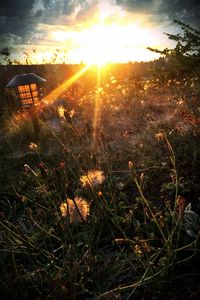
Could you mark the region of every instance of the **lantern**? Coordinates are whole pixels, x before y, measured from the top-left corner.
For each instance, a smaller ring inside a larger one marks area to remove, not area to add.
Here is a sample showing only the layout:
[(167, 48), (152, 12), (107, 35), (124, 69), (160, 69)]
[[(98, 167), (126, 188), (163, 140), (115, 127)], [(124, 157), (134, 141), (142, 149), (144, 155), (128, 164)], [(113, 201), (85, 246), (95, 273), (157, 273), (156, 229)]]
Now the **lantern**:
[(39, 104), (40, 101), (38, 89), (38, 84), (42, 83), (47, 81), (44, 78), (40, 77), (33, 73), (28, 73), (30, 74), (25, 74), (17, 75), (8, 83), (6, 87), (9, 88), (13, 88), (16, 90), (18, 97), (18, 106), (23, 110), (28, 110), (32, 119), (33, 123), (34, 130), (36, 135), (40, 132), (40, 129), (38, 121), (36, 115), (35, 107)]
[(15, 88), (18, 96), (18, 105), (24, 110), (31, 108), (38, 105), (40, 100), (39, 97), (38, 87), (37, 85), (46, 81), (44, 78), (40, 77), (33, 73), (28, 73), (30, 74), (25, 74), (17, 75), (8, 83), (6, 87), (9, 88)]

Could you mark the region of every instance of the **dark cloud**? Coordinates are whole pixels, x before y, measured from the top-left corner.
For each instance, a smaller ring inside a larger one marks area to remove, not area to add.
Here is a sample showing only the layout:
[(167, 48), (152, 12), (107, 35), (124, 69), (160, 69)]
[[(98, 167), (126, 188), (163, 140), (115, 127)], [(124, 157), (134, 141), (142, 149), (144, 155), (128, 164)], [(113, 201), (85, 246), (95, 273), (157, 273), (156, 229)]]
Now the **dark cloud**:
[(19, 0), (1, 0), (0, 5), (0, 15), (3, 16), (11, 17), (22, 18), (20, 17), (28, 18), (30, 12), (33, 7), (35, 1)]
[(0, 30), (0, 42), (4, 47), (7, 43), (9, 45), (15, 43), (21, 43), (26, 42), (27, 38), (33, 27), (33, 22), (31, 16), (31, 12), (33, 8), (35, 1), (17, 0), (18, 1), (12, 0), (1, 0), (0, 5), (0, 24), (1, 22)]
[(116, 4), (120, 6), (122, 6), (128, 9), (129, 10), (135, 10), (133, 11), (140, 10), (146, 10), (151, 7), (154, 2), (154, 0), (116, 0)]
[(165, 13), (172, 19), (177, 19), (181, 21), (190, 25), (192, 25), (198, 28), (200, 28), (200, 4), (199, 0), (194, 0), (186, 1), (180, 0), (172, 1), (174, 0), (171, 0), (167, 1), (163, 1), (163, 4), (161, 8), (161, 12)]
[(41, 0), (43, 3), (45, 11), (45, 12), (48, 16), (50, 12), (53, 16), (58, 15), (56, 16), (65, 15), (70, 15), (79, 4), (83, 5), (83, 4), (88, 1), (74, 0)]
[(41, 17), (44, 11), (45, 10), (39, 9), (39, 11), (38, 9), (34, 15), (34, 18), (38, 18)]
[(157, 16), (162, 14), (168, 16), (172, 20), (177, 19), (190, 25), (193, 25), (200, 28), (200, 0), (116, 0), (116, 4), (125, 8), (126, 10), (134, 12), (137, 11), (143, 11), (148, 12)]
[(63, 14), (70, 14), (74, 12), (72, 11), (74, 11), (76, 7), (76, 2), (78, 1), (65, 1), (63, 7)]
[(63, 14), (64, 4), (69, 3), (69, 1), (61, 0), (0, 0), (0, 44), (4, 46), (12, 46), (14, 40), (15, 44), (22, 43), (26, 43), (34, 33), (36, 29), (38, 23), (45, 23), (50, 24), (54, 22), (59, 16)]

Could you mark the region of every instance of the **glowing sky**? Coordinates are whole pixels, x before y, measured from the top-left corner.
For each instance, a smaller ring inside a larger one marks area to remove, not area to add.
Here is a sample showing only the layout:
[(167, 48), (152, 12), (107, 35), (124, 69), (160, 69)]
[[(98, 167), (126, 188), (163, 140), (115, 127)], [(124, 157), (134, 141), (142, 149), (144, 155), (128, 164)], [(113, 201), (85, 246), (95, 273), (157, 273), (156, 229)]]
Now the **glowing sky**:
[(141, 61), (151, 60), (157, 58), (157, 54), (153, 53), (145, 48), (150, 47), (161, 49), (172, 46), (170, 42), (164, 34), (164, 32), (177, 33), (179, 29), (173, 22), (173, 19), (177, 19), (186, 23), (195, 26), (198, 30), (200, 17), (200, 6), (199, 1), (189, 0), (131, 0), (110, 0), (106, 1), (76, 0), (36, 0), (32, 1), (24, 0), (1, 0), (0, 7), (0, 49), (8, 47), (11, 53), (11, 58), (23, 61), (28, 58), (34, 63), (52, 62), (61, 63), (78, 63), (82, 62), (91, 63)]

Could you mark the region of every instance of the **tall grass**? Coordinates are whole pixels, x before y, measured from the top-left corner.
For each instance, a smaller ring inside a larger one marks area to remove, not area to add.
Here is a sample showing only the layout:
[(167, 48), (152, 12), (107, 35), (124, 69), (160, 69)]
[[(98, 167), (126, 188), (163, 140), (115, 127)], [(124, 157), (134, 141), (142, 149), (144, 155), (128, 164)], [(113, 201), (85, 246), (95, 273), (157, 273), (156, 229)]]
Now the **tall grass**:
[[(76, 100), (71, 108), (76, 112), (72, 115), (66, 107), (57, 124), (57, 128), (52, 127), (48, 110), (43, 111), (43, 117), (40, 121), (41, 129), (40, 137), (35, 138), (28, 119), (18, 123), (18, 127), (8, 119), (3, 144), (1, 148), (4, 158), (1, 162), (1, 223), (1, 293), (5, 299), (25, 299), (29, 297), (41, 299), (147, 299), (147, 295), (171, 299), (178, 289), (183, 297), (192, 296), (192, 292), (182, 287), (189, 280), (195, 280), (200, 268), (196, 264), (199, 240), (198, 200), (195, 195), (199, 192), (197, 159), (199, 152), (197, 137), (199, 133), (197, 125), (183, 119), (180, 111), (184, 110), (190, 112), (179, 88), (172, 89), (167, 81), (165, 88), (157, 81), (140, 82), (140, 88), (131, 80), (127, 82), (111, 78), (108, 83)], [(95, 144), (93, 140), (94, 125), (93, 121), (96, 93), (98, 93), (99, 117), (95, 130)], [(196, 221), (188, 223), (188, 216)], [(53, 117), (57, 114), (54, 107)], [(187, 207), (190, 202), (193, 208)]]

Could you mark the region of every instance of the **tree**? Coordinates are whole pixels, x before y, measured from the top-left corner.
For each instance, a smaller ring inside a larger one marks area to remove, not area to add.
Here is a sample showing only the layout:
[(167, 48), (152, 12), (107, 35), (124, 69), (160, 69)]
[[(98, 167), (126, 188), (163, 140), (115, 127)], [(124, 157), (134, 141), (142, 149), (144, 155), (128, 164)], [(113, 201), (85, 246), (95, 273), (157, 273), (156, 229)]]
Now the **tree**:
[(166, 48), (162, 50), (155, 49), (148, 47), (149, 50), (154, 52), (159, 53), (169, 60), (173, 67), (175, 67), (175, 70), (179, 72), (184, 72), (182, 71), (200, 73), (200, 32), (189, 25), (185, 24), (181, 21), (175, 20), (174, 22), (180, 26), (182, 30), (182, 33), (175, 34), (165, 33), (169, 39), (176, 42), (175, 48), (171, 49)]

